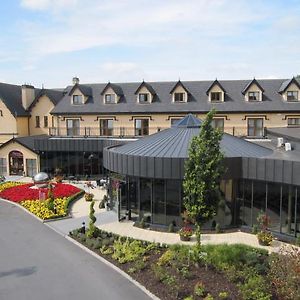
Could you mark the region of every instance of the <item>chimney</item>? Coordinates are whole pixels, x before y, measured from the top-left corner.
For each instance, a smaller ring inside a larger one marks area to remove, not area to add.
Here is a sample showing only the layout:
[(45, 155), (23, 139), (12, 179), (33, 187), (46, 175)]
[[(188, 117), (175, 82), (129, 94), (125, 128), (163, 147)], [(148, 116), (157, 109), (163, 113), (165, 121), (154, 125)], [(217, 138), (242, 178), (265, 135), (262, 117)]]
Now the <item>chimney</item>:
[(79, 84), (79, 78), (77, 77), (73, 77), (73, 80), (72, 78), (73, 85), (78, 84)]
[(29, 106), (30, 106), (33, 101), (35, 97), (35, 90), (34, 86), (29, 85), (27, 84), (23, 84), (22, 87), (22, 104), (25, 110), (27, 110)]

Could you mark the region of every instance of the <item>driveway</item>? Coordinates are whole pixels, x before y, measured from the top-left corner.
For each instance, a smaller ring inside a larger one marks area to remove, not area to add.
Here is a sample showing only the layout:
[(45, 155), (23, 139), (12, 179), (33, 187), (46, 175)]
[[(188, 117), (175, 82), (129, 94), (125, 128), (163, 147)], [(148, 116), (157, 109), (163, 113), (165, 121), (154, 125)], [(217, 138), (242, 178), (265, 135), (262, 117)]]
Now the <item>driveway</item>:
[(0, 299), (11, 300), (37, 300), (70, 299), (74, 300), (91, 299), (99, 299), (146, 300), (151, 299), (133, 284), (116, 272), (64, 238), (37, 220), (33, 218), (14, 205), (0, 201)]

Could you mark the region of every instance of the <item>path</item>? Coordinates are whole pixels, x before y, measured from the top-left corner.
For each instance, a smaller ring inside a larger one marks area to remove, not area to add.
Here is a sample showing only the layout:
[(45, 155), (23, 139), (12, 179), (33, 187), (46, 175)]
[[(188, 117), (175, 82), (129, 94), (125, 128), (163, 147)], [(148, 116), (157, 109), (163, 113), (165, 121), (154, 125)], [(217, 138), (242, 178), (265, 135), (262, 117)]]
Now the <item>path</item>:
[(14, 205), (0, 201), (0, 299), (10, 300), (23, 299), (37, 300), (70, 299), (74, 300), (115, 299), (130, 300), (134, 299), (145, 300), (150, 298), (126, 279), (116, 272), (58, 234)]

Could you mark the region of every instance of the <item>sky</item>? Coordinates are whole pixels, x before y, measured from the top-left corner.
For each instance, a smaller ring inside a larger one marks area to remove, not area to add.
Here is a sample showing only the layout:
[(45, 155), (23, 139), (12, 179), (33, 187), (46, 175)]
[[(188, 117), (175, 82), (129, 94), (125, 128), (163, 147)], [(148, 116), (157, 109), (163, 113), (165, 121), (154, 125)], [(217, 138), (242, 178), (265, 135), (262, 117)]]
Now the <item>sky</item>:
[(149, 81), (204, 80), (248, 79), (257, 78), (289, 78), (300, 73), (300, 0), (130, 0), (1, 0), (0, 37), (0, 81), (15, 84), (31, 84), (37, 87), (64, 87), (71, 84), (73, 76), (79, 77), (81, 83)]

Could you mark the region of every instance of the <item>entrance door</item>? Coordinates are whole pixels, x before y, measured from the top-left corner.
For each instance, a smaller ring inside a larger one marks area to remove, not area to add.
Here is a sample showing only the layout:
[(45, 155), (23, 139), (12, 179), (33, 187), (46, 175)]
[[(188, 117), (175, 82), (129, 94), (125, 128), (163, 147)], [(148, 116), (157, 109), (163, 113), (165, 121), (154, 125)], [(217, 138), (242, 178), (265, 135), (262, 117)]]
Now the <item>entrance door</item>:
[(19, 151), (11, 151), (9, 154), (9, 168), (10, 175), (23, 175), (24, 171), (24, 163), (23, 154)]

